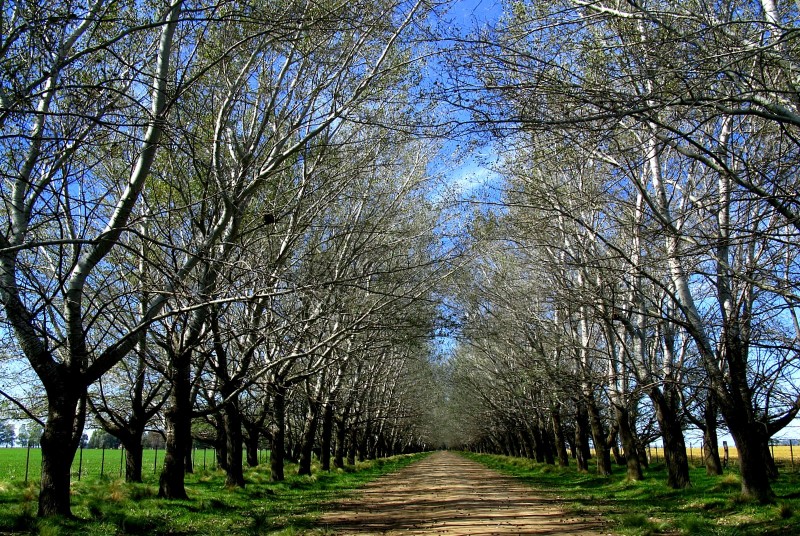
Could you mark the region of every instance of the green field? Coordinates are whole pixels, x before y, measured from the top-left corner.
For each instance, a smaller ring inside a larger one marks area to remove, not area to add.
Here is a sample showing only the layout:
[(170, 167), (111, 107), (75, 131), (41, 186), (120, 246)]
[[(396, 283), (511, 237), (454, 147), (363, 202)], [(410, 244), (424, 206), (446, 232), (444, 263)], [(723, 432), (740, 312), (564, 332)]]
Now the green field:
[[(102, 476), (117, 477), (124, 475), (124, 451), (120, 449), (84, 449), (77, 453), (71, 469), (73, 480), (82, 479)], [(0, 481), (24, 481), (26, 470), (26, 459), (28, 455), (28, 449), (22, 448), (1, 448), (0, 453)], [(163, 450), (146, 449), (143, 454), (143, 476), (160, 473), (164, 454)], [(215, 451), (211, 449), (195, 449), (193, 457), (193, 462), (196, 470), (215, 469)], [(28, 475), (28, 480), (38, 480), (40, 476), (41, 450), (36, 447), (29, 450)], [(263, 462), (267, 459), (268, 451), (264, 450), (259, 452), (259, 459)]]

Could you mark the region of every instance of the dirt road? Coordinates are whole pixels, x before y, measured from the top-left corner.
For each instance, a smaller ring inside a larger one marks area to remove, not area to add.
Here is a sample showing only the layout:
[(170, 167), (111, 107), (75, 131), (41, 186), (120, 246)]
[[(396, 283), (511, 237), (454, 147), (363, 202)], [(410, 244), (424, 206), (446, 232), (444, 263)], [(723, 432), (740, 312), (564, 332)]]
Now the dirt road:
[(582, 517), (566, 514), (559, 506), (558, 501), (474, 462), (452, 453), (438, 452), (421, 461), (373, 482), (352, 498), (339, 504), (337, 509), (326, 513), (321, 519), (319, 527), (344, 535), (570, 535), (607, 535), (602, 519)]

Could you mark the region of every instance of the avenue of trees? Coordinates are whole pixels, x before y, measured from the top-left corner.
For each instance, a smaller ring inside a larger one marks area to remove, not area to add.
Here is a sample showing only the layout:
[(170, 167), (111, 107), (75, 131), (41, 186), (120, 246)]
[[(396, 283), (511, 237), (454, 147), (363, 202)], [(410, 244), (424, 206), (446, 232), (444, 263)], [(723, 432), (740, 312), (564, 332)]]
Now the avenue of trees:
[(792, 2), (759, 1), (703, 2), (562, 0), (511, 3), (496, 27), (482, 29), (453, 54), (459, 91), (448, 97), (498, 137), (495, 146), (503, 148), (496, 170), (505, 182), (495, 208), (477, 217), (473, 235), (483, 244), (471, 264), (458, 301), (465, 317), (464, 340), (452, 365), (455, 407), (468, 410), (464, 439), (471, 447), (526, 455), (567, 464), (566, 440), (580, 468), (587, 469), (590, 438), (599, 474), (609, 473), (614, 456), (632, 479), (641, 478), (645, 444), (658, 437), (663, 443), (671, 487), (690, 485), (684, 431), (689, 426), (703, 430), (707, 471), (718, 473), (717, 428), (724, 425), (738, 448), (744, 495), (766, 503), (774, 499), (770, 481), (777, 474), (768, 441), (795, 418), (799, 409), (800, 189), (800, 122), (798, 5)]
[[(4, 419), (26, 420), (26, 430), (43, 430), (39, 516), (70, 515), (70, 465), (89, 426), (126, 450), (126, 480), (142, 480), (142, 445), (165, 442), (158, 495), (183, 499), (194, 444), (213, 446), (230, 487), (246, 486), (243, 465), (259, 465), (258, 449), (268, 448), (271, 478), (283, 480), (286, 459), (310, 475), (314, 456), (326, 471), (366, 458), (444, 445), (525, 456), (606, 474), (622, 463), (631, 479), (641, 478), (648, 442), (663, 442), (670, 486), (690, 486), (685, 430), (703, 430), (707, 471), (720, 473), (716, 431), (728, 429), (738, 448), (744, 495), (769, 503), (777, 469), (767, 446), (800, 412), (800, 277), (800, 122), (798, 5), (787, 1), (554, 0), (503, 3), (500, 20), (459, 33), (441, 17), (458, 2), (423, 0), (274, 0), (20, 1), (4, 3), (0, 12), (0, 390)], [(442, 162), (451, 132), (491, 146), (498, 184), (486, 195), (459, 206), (435, 170), (459, 168), (461, 162)]]

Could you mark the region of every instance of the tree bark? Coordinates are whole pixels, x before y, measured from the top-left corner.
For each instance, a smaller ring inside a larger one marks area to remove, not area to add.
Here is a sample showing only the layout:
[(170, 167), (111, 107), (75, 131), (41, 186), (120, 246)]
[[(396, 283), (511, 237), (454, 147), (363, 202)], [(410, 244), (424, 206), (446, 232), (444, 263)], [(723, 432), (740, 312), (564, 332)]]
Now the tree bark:
[(225, 429), (226, 459), (226, 478), (225, 485), (228, 487), (245, 487), (242, 459), (243, 455), (243, 449), (242, 430), (239, 406), (238, 401), (238, 396), (223, 390), (223, 394), (228, 400), (223, 409), (223, 421)]
[(336, 449), (334, 459), (334, 467), (341, 470), (344, 466), (344, 460), (347, 450), (347, 420), (349, 412), (346, 409), (342, 416), (336, 419)]
[(143, 452), (142, 441), (142, 436), (140, 435), (137, 441), (123, 441), (123, 447), (125, 451), (125, 480), (129, 483), (142, 483), (142, 477)]
[(755, 500), (762, 504), (767, 504), (775, 502), (775, 495), (772, 489), (768, 469), (768, 439), (762, 431), (763, 426), (748, 426), (748, 423), (737, 420), (744, 410), (734, 411), (730, 407), (727, 412), (722, 411), (737, 448), (742, 482), (741, 492), (743, 497)]
[(330, 472), (333, 428), (333, 406), (329, 401), (324, 405), (322, 425), (321, 444), (321, 470)]
[(246, 462), (249, 467), (257, 467), (259, 464), (258, 454), (260, 437), (260, 431), (255, 427), (246, 427), (246, 433), (244, 438)]
[(590, 449), (588, 439), (589, 434), (588, 431), (589, 425), (587, 412), (584, 404), (579, 402), (577, 405), (577, 409), (575, 425), (575, 453), (577, 469), (581, 472), (588, 472), (588, 464), (591, 457)]
[(551, 411), (552, 424), (556, 450), (559, 466), (565, 467), (569, 466), (569, 456), (566, 448), (566, 444), (564, 432), (559, 409), (555, 407)]
[(299, 462), (298, 465), (298, 475), (311, 475), (311, 462), (319, 418), (319, 403), (315, 401), (310, 401), (308, 407), (303, 429), (301, 437)]
[(38, 515), (42, 517), (58, 515), (72, 518), (70, 503), (70, 470), (82, 433), (85, 420), (85, 406), (86, 390), (77, 384), (71, 386), (62, 385), (59, 394), (48, 390), (48, 417), (41, 440), (41, 478), (38, 508)]
[(649, 394), (656, 410), (656, 415), (661, 431), (664, 444), (664, 455), (668, 473), (668, 486), (674, 489), (682, 489), (688, 487), (690, 483), (688, 460), (682, 428), (675, 408), (657, 385), (651, 389)]
[(642, 470), (638, 454), (637, 443), (631, 424), (630, 414), (627, 408), (616, 403), (614, 406), (616, 417), (618, 433), (624, 449), (625, 455), (626, 474), (628, 479), (637, 481), (643, 478)]
[(585, 396), (586, 403), (596, 456), (597, 473), (604, 476), (611, 475), (612, 469), (610, 454), (610, 450), (606, 442), (606, 435), (603, 427), (602, 420), (599, 409), (594, 398), (593, 394), (589, 393)]
[(187, 448), (191, 445), (191, 422), (190, 361), (191, 350), (182, 352), (172, 360), (171, 369), (172, 386), (168, 408), (165, 412), (166, 432), (166, 443), (164, 463), (159, 482), (159, 497), (170, 499), (188, 499), (185, 487), (185, 465), (184, 460)]
[(710, 392), (707, 396), (706, 405), (704, 409), (703, 438), (703, 453), (706, 470), (707, 475), (723, 475), (723, 470), (719, 454), (719, 449), (717, 431), (717, 408), (713, 396)]
[(286, 387), (281, 383), (274, 385), (273, 410), (273, 416), (275, 428), (272, 437), (270, 458), (271, 481), (283, 481), (285, 477), (284, 472), (285, 438), (285, 405)]
[(347, 465), (352, 466), (356, 464), (357, 444), (358, 438), (357, 429), (354, 423), (351, 429), (350, 434), (350, 439), (348, 448), (347, 453)]
[(246, 461), (249, 467), (256, 467), (259, 463), (258, 453), (260, 440), (264, 431), (264, 424), (266, 419), (268, 407), (268, 397), (264, 397), (266, 404), (262, 404), (256, 417), (252, 419), (243, 415), (242, 424), (245, 435), (245, 439)]

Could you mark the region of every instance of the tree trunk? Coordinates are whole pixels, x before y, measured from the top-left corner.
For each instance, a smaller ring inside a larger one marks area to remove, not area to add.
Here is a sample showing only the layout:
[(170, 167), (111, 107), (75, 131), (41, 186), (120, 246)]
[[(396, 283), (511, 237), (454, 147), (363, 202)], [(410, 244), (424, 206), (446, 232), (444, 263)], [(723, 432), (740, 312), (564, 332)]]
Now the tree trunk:
[(642, 469), (638, 455), (637, 442), (631, 424), (630, 414), (627, 408), (618, 404), (614, 404), (618, 433), (624, 449), (625, 455), (626, 475), (629, 480), (639, 481), (643, 478)]
[(706, 470), (707, 475), (723, 475), (723, 470), (719, 454), (719, 449), (717, 431), (717, 409), (713, 395), (709, 393), (704, 411), (703, 444), (703, 453)]
[(566, 448), (566, 444), (564, 432), (558, 407), (551, 410), (552, 425), (555, 442), (555, 447), (557, 454), (559, 466), (566, 467), (569, 465), (569, 456)]
[(727, 412), (723, 410), (723, 415), (737, 447), (742, 482), (741, 492), (743, 497), (755, 500), (762, 504), (767, 504), (775, 502), (775, 495), (772, 489), (768, 469), (768, 461), (765, 456), (769, 455), (768, 446), (768, 439), (762, 431), (763, 427), (756, 425), (752, 426), (737, 419), (743, 411), (736, 412), (729, 408)]
[(164, 463), (159, 482), (159, 497), (170, 499), (188, 499), (185, 487), (185, 465), (184, 460), (187, 449), (191, 444), (190, 350), (173, 359), (172, 368), (172, 388), (169, 402), (169, 406), (165, 412), (166, 434), (166, 443)]
[(769, 441), (768, 439), (763, 442), (764, 453), (764, 457), (767, 467), (767, 473), (770, 479), (771, 480), (775, 480), (779, 477), (779, 472), (776, 464), (771, 452), (769, 448)]
[(548, 465), (555, 465), (554, 448), (554, 441), (552, 436), (546, 425), (546, 420), (540, 419), (537, 427), (540, 437), (542, 438), (544, 451), (545, 461)]
[(298, 475), (311, 475), (311, 466), (313, 450), (316, 437), (317, 427), (319, 419), (319, 403), (315, 401), (310, 401), (308, 407), (300, 442), (300, 453), (298, 467)]
[(641, 465), (645, 468), (649, 468), (649, 461), (646, 447), (642, 441), (638, 441), (636, 446), (638, 455)]
[(70, 498), (70, 470), (82, 433), (85, 420), (85, 405), (80, 401), (86, 398), (86, 390), (77, 385), (67, 387), (63, 385), (57, 394), (48, 391), (48, 417), (41, 440), (41, 480), (38, 507), (38, 516), (45, 517), (57, 515), (71, 517)]
[(584, 472), (588, 472), (588, 464), (591, 457), (590, 449), (588, 439), (589, 434), (588, 431), (589, 425), (587, 412), (584, 404), (578, 403), (575, 426), (575, 456), (578, 471)]
[(137, 439), (123, 441), (123, 447), (125, 451), (125, 480), (129, 483), (142, 483), (142, 477), (143, 451), (141, 434)]
[(280, 384), (275, 386), (275, 392), (273, 402), (273, 416), (275, 427), (272, 437), (270, 459), (271, 481), (284, 481), (284, 460), (285, 438), (285, 405), (286, 387)]
[(357, 428), (354, 423), (350, 432), (350, 440), (347, 452), (347, 465), (351, 466), (355, 465), (356, 461), (357, 443)]
[(664, 444), (664, 455), (668, 473), (668, 486), (674, 489), (683, 489), (690, 485), (689, 469), (685, 443), (681, 425), (676, 410), (658, 387), (654, 387), (648, 392), (656, 410), (656, 415), (661, 431)]
[(259, 465), (258, 450), (260, 438), (260, 430), (255, 426), (250, 427), (246, 427), (246, 433), (244, 439), (246, 455), (246, 462), (249, 467), (255, 467)]
[(334, 459), (334, 467), (341, 470), (344, 466), (344, 460), (347, 450), (346, 440), (347, 434), (347, 421), (348, 413), (346, 410), (343, 415), (336, 419), (336, 449)]
[(372, 424), (369, 420), (366, 425), (360, 441), (359, 441), (357, 450), (358, 452), (358, 461), (362, 462), (366, 460), (368, 455), (368, 449), (370, 437), (372, 433)]
[(324, 405), (322, 428), (321, 445), (321, 469), (324, 471), (330, 471), (331, 454), (333, 426), (333, 405), (329, 402)]
[(612, 429), (609, 436), (608, 441), (609, 446), (610, 444), (611, 453), (613, 460), (616, 465), (626, 465), (626, 460), (625, 456), (621, 450), (619, 446), (618, 433), (616, 429)]
[(238, 395), (233, 395), (223, 390), (223, 396), (228, 400), (223, 409), (223, 421), (225, 429), (226, 461), (226, 478), (225, 485), (228, 487), (245, 487), (242, 459), (243, 451), (242, 430), (238, 399)]
[(186, 451), (184, 457), (184, 466), (185, 474), (194, 474), (193, 449), (193, 439), (190, 432), (189, 440), (186, 445)]
[(612, 471), (612, 467), (610, 455), (610, 450), (606, 442), (606, 435), (603, 427), (601, 414), (592, 394), (590, 392), (586, 397), (586, 405), (588, 412), (589, 420), (592, 433), (596, 456), (597, 470), (598, 474), (604, 476), (611, 475)]
[(529, 424), (525, 424), (527, 429), (523, 431), (521, 428), (518, 434), (522, 451), (524, 457), (530, 459), (535, 459), (537, 451), (537, 441), (532, 431), (532, 426)]

